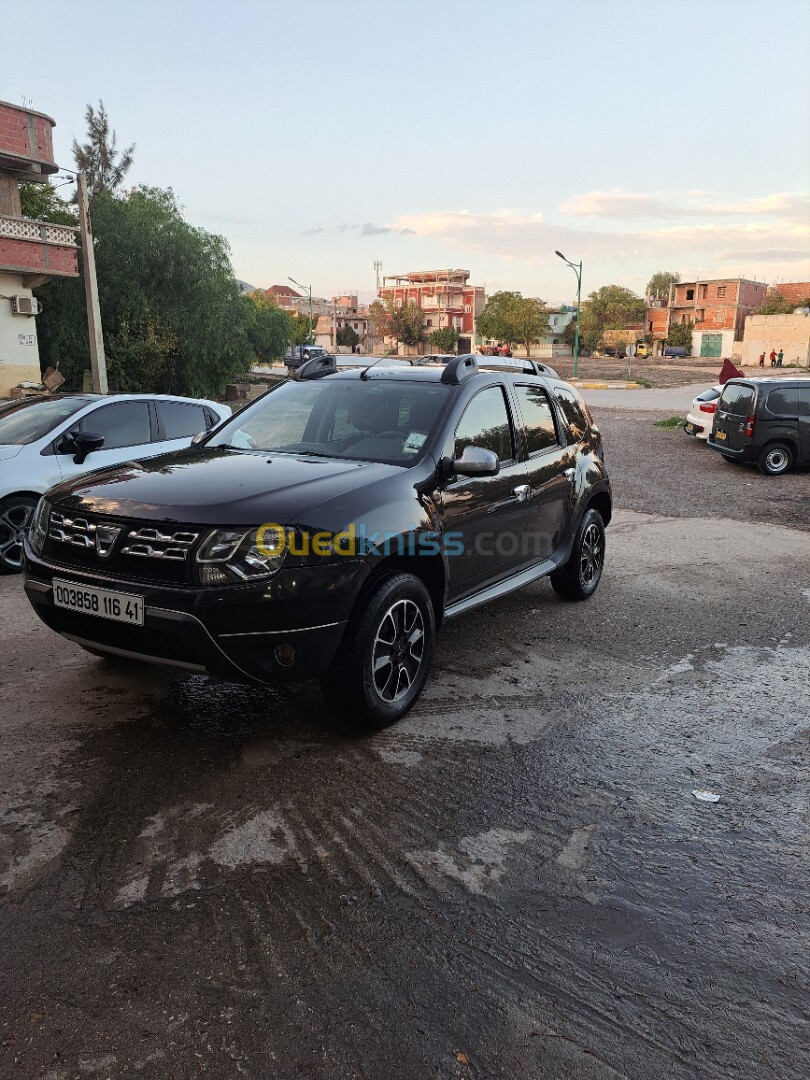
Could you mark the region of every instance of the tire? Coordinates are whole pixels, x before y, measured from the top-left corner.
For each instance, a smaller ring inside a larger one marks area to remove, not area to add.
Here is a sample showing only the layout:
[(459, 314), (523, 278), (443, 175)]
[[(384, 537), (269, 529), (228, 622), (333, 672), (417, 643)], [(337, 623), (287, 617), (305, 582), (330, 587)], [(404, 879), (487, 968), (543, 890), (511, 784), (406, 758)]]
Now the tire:
[(38, 501), (28, 496), (11, 496), (0, 502), (0, 573), (5, 574), (21, 573), (23, 564), (23, 537), (31, 522)]
[(601, 578), (604, 565), (605, 551), (605, 527), (601, 515), (594, 509), (589, 509), (581, 520), (568, 561), (550, 575), (552, 587), (557, 595), (563, 599), (574, 601), (586, 600), (595, 592)]
[(794, 461), (794, 452), (787, 443), (775, 442), (764, 447), (759, 456), (757, 464), (760, 472), (769, 476), (781, 475), (787, 472), (792, 468)]
[[(409, 573), (395, 573), (382, 578), (372, 587), (351, 619), (339, 652), (328, 671), (321, 677), (321, 689), (330, 708), (341, 718), (365, 729), (379, 730), (399, 720), (413, 707), (425, 684), (435, 637), (435, 618), (430, 595), (421, 581)], [(393, 662), (385, 663), (387, 657), (394, 657)]]

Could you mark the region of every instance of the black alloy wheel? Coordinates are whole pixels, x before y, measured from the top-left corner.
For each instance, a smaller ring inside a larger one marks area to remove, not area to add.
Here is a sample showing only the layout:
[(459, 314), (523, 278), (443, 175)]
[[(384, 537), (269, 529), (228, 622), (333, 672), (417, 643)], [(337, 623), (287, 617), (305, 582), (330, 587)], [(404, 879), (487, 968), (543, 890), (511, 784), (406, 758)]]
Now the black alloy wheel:
[(435, 637), (435, 617), (431, 598), (423, 583), (410, 573), (394, 573), (381, 578), (371, 586), (349, 623), (340, 649), (328, 672), (321, 679), (322, 692), (330, 707), (343, 718), (365, 728), (376, 729), (385, 727), (404, 716), (414, 705), (425, 684)]
[(585, 513), (580, 523), (568, 562), (562, 567), (551, 574), (551, 583), (557, 595), (566, 600), (584, 600), (593, 595), (600, 582), (604, 566), (605, 554), (605, 529), (602, 517), (594, 508)]

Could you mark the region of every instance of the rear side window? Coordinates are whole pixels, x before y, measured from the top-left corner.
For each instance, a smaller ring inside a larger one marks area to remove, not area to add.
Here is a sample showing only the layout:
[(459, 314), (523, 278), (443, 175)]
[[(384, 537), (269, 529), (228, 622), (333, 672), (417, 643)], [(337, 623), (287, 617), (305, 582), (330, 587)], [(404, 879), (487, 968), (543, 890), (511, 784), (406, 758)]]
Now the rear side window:
[(152, 441), (149, 406), (145, 401), (105, 405), (83, 418), (81, 426), (83, 432), (103, 435), (105, 439), (103, 449), (112, 449), (145, 444)]
[(765, 407), (771, 415), (794, 419), (798, 416), (799, 400), (797, 387), (780, 387), (771, 390), (767, 397)]
[(751, 387), (739, 384), (727, 384), (723, 390), (718, 408), (734, 415), (747, 416), (751, 414), (754, 402), (754, 391)]
[(810, 387), (803, 387), (799, 389), (799, 415), (805, 417), (810, 417)]
[(190, 438), (201, 432), (206, 431), (210, 426), (205, 410), (202, 406), (177, 402), (169, 402), (163, 401), (158, 404), (162, 415), (166, 440)]
[(511, 460), (514, 456), (510, 421), (503, 390), (499, 387), (490, 387), (479, 392), (469, 404), (457, 428), (455, 436), (454, 457), (459, 458), (467, 446), (478, 446), (492, 451), (497, 454), (501, 461)]
[(555, 388), (554, 392), (563, 414), (565, 425), (569, 433), (571, 441), (578, 441), (582, 439), (588, 429), (588, 420), (585, 413), (584, 405), (576, 394), (571, 390), (559, 388)]
[(714, 388), (710, 388), (697, 396), (696, 400), (706, 402), (717, 400), (720, 396), (720, 392)]
[(526, 386), (520, 385), (515, 388), (524, 424), (529, 455), (558, 444), (552, 408), (545, 392), (540, 386)]

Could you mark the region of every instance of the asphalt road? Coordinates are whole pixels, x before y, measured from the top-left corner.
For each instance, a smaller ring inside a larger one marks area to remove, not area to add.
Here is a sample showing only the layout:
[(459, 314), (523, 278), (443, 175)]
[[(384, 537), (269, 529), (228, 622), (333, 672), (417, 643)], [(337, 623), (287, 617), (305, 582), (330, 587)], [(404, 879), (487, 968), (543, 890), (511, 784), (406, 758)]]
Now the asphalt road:
[[(445, 627), (425, 698), (408, 718), (383, 734), (361, 738), (334, 728), (310, 686), (278, 693), (230, 686), (201, 677), (95, 660), (35, 622), (16, 579), (0, 579), (3, 727), (0, 773), (3, 899), (0, 911), (0, 1075), (63, 1080), (133, 1076), (439, 1080), (759, 1078), (803, 1078), (809, 1074), (810, 882), (807, 847), (810, 647), (809, 474), (767, 480), (715, 460), (679, 433), (654, 429), (649, 414), (599, 412), (620, 508), (609, 530), (609, 562), (599, 592), (587, 605), (564, 605), (544, 582)], [(715, 484), (732, 493), (733, 505), (717, 503)], [(718, 803), (699, 802), (697, 788), (719, 794)]]

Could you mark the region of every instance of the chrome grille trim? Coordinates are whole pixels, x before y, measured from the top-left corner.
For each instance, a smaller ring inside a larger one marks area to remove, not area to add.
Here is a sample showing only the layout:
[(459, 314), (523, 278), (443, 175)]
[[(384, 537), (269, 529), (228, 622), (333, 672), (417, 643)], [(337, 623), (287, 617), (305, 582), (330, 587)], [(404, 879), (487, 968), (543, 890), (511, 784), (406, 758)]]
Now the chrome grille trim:
[(127, 534), (130, 539), (151, 542), (170, 543), (175, 545), (192, 546), (200, 534), (182, 531), (171, 533), (164, 533), (156, 528), (147, 527), (131, 531)]
[(139, 543), (132, 545), (127, 545), (121, 549), (121, 554), (138, 557), (168, 559), (179, 561), (186, 560), (189, 552), (185, 549), (177, 547), (168, 547), (164, 549), (154, 549), (151, 544), (145, 543)]

